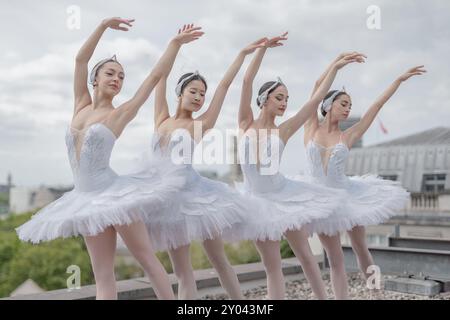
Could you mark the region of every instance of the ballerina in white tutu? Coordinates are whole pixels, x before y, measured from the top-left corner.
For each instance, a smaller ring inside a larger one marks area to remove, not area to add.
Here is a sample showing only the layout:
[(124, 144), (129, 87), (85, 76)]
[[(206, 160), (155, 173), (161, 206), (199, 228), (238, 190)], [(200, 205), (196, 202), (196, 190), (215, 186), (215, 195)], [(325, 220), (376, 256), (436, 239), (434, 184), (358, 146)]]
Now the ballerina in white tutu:
[[(152, 242), (157, 250), (168, 250), (175, 274), (178, 279), (178, 298), (183, 299), (197, 299), (197, 290), (189, 253), (190, 243), (194, 240), (201, 241), (211, 263), (218, 273), (221, 284), (232, 299), (243, 299), (237, 277), (225, 254), (221, 237), (222, 232), (243, 221), (247, 210), (239, 193), (224, 183), (202, 177), (192, 166), (193, 149), (202, 139), (205, 132), (213, 128), (217, 120), (227, 92), (246, 57), (262, 44), (257, 41), (241, 50), (218, 85), (208, 109), (195, 119), (192, 115), (201, 109), (205, 101), (207, 86), (206, 80), (197, 72), (184, 74), (179, 80), (175, 90), (178, 98), (177, 110), (175, 116), (170, 116), (166, 96), (166, 82), (169, 72), (165, 74), (157, 85), (155, 99), (155, 133), (153, 139), (153, 157), (165, 160), (180, 169), (174, 175), (180, 175), (186, 179), (185, 187), (170, 201), (169, 207), (159, 215), (149, 215), (147, 225)], [(184, 28), (190, 30), (196, 30), (200, 28), (189, 25)]]
[[(347, 194), (344, 204), (336, 214), (330, 217), (315, 221), (308, 226), (310, 233), (317, 233), (330, 261), (332, 284), (336, 299), (348, 299), (348, 292), (344, 261), (339, 232), (347, 231), (351, 241), (352, 247), (357, 257), (359, 266), (366, 277), (370, 275), (367, 268), (374, 264), (366, 243), (364, 226), (378, 224), (397, 214), (399, 209), (404, 208), (409, 198), (409, 194), (396, 182), (381, 179), (373, 175), (349, 177), (345, 176), (345, 169), (350, 149), (355, 142), (359, 140), (369, 127), (382, 107), (396, 91), (402, 82), (414, 75), (420, 75), (425, 72), (422, 65), (411, 69), (396, 79), (388, 88), (372, 105), (360, 121), (344, 131), (339, 129), (339, 122), (348, 118), (352, 105), (350, 95), (344, 91), (335, 90), (328, 93), (321, 104), (321, 113), (326, 118), (320, 123), (316, 112), (312, 114), (305, 127), (304, 141), (306, 146), (307, 172), (311, 182), (341, 190), (345, 190)], [(350, 53), (345, 53), (338, 56), (316, 83), (313, 94), (321, 87), (336, 61), (341, 59)]]
[(252, 237), (261, 256), (266, 270), (269, 299), (284, 299), (285, 285), (281, 266), (280, 243), (282, 236), (286, 237), (293, 251), (300, 261), (304, 272), (317, 298), (326, 299), (326, 293), (320, 270), (308, 243), (308, 235), (304, 227), (307, 223), (332, 215), (341, 201), (339, 194), (328, 188), (317, 185), (289, 179), (282, 175), (278, 170), (279, 162), (286, 143), (290, 138), (303, 124), (315, 110), (316, 106), (323, 98), (329, 89), (338, 70), (349, 63), (359, 61), (360, 55), (347, 56), (335, 63), (320, 87), (313, 96), (294, 116), (277, 126), (274, 118), (283, 115), (287, 106), (288, 90), (281, 80), (267, 82), (259, 90), (257, 104), (261, 110), (259, 115), (255, 120), (251, 107), (252, 85), (267, 48), (281, 46), (287, 38), (287, 33), (280, 36), (265, 41), (265, 46), (257, 51), (244, 77), (239, 114), (239, 127), (243, 135), (239, 141), (241, 165), (245, 180), (240, 190), (251, 199), (258, 203), (252, 210), (257, 212), (259, 220), (251, 219), (247, 227), (243, 225), (242, 235), (248, 238)]
[(110, 155), (116, 141), (128, 123), (133, 119), (156, 85), (163, 74), (167, 73), (174, 60), (181, 45), (196, 39), (196, 33), (183, 33), (176, 36), (169, 44), (165, 52), (132, 98), (115, 109), (113, 99), (121, 90), (125, 76), (124, 69), (115, 57), (103, 60), (96, 64), (90, 74), (90, 81), (93, 86), (93, 98), (90, 94), (87, 86), (88, 70), (88, 63), (103, 33), (108, 28), (127, 31), (134, 20), (111, 18), (102, 21), (77, 54), (75, 67), (74, 88), (74, 110), (71, 124), (66, 133), (66, 143), (70, 162), (74, 178), (74, 189), (36, 213), (31, 220), (16, 229), (20, 240), (36, 243), (62, 237), (83, 235), (89, 253), (96, 283), (97, 299), (117, 299), (117, 293), (114, 272), (114, 260), (116, 245), (116, 233), (118, 232), (131, 252), (142, 266), (152, 283), (158, 297), (162, 299), (173, 299), (174, 295), (166, 272), (154, 253), (142, 216), (152, 211), (161, 210), (183, 184), (182, 179), (162, 178), (152, 174), (137, 176), (129, 175), (119, 176), (109, 166)]

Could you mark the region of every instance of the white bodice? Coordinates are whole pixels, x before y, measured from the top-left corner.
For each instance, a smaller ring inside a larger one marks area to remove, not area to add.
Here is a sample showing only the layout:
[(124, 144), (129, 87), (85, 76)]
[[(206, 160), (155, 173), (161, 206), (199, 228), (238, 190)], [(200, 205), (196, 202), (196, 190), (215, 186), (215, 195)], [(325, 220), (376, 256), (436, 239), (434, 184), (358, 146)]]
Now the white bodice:
[(177, 128), (172, 133), (165, 135), (155, 132), (152, 141), (152, 157), (157, 161), (164, 161), (176, 165), (179, 169), (184, 171), (184, 176), (191, 182), (200, 176), (193, 167), (193, 157), (195, 148), (197, 144), (187, 129), (181, 128)]
[[(257, 193), (272, 192), (280, 189), (284, 186), (285, 178), (279, 171), (282, 155), (285, 146), (282, 140), (275, 134), (269, 134), (265, 140), (260, 140), (260, 148), (257, 148), (257, 143), (255, 139), (245, 135), (240, 139), (239, 148), (239, 157), (244, 179), (244, 186), (246, 190)], [(259, 150), (259, 157), (256, 156), (258, 151)]]
[(341, 141), (336, 145), (329, 147), (325, 147), (318, 144), (313, 140), (310, 140), (306, 146), (306, 173), (316, 181), (326, 186), (338, 188), (346, 188), (348, 183), (348, 178), (345, 174), (346, 165), (349, 154), (349, 148)]
[(74, 179), (74, 185), (76, 190), (81, 191), (92, 191), (104, 188), (110, 185), (117, 175), (110, 167), (110, 156), (116, 140), (115, 134), (106, 126), (102, 123), (95, 123), (82, 130), (69, 127), (66, 133), (66, 144), (68, 151), (68, 155), (72, 170)]
[(196, 146), (194, 139), (190, 135), (189, 131), (183, 128), (177, 128), (172, 133), (165, 135), (155, 132), (153, 136), (152, 147), (152, 151), (154, 155), (162, 157), (169, 157), (171, 162), (175, 164), (181, 164), (188, 165), (192, 166), (194, 150)]

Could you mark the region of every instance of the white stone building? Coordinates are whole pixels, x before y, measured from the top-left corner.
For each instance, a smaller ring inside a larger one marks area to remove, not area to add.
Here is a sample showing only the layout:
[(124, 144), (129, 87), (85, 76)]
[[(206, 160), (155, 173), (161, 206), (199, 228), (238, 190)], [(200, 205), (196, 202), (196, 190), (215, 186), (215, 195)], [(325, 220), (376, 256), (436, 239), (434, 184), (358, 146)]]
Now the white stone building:
[(50, 188), (42, 186), (38, 188), (19, 187), (15, 187), (11, 188), (9, 196), (9, 200), (10, 212), (19, 214), (27, 212), (41, 208), (60, 197), (63, 193), (69, 190), (68, 188)]

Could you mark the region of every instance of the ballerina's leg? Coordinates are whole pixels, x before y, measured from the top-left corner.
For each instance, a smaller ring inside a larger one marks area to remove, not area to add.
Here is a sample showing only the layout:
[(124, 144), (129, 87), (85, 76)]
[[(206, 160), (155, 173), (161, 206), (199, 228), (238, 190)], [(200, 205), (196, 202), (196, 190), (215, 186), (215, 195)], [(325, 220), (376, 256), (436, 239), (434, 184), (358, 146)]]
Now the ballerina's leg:
[(321, 272), (318, 264), (310, 247), (308, 240), (308, 233), (302, 229), (298, 230), (290, 230), (285, 233), (287, 239), (294, 253), (299, 260), (302, 267), (304, 273), (310, 285), (313, 292), (318, 299), (326, 299), (327, 297), (325, 286), (323, 281)]
[(334, 294), (336, 300), (343, 300), (348, 299), (348, 282), (346, 273), (345, 266), (344, 256), (342, 248), (339, 234), (333, 236), (319, 235), (319, 238), (326, 252), (329, 261), (330, 267), (330, 276)]
[(173, 268), (173, 270), (178, 280), (178, 299), (183, 300), (190, 300), (197, 299), (197, 288), (193, 270), (191, 262), (190, 253), (190, 245), (185, 245), (172, 250), (169, 250), (169, 254)]
[(267, 279), (267, 287), (268, 293), (267, 298), (273, 300), (281, 300), (285, 298), (285, 283), (284, 276), (282, 272), (281, 258), (280, 251), (280, 241), (275, 241), (267, 240), (265, 241), (255, 241), (255, 244), (260, 255), (265, 268)]
[(136, 222), (129, 225), (114, 226), (127, 247), (136, 259), (141, 265), (145, 271), (149, 279), (152, 284), (156, 294), (159, 299), (175, 299), (174, 294), (166, 271), (154, 252), (146, 227), (143, 222)]
[(244, 298), (241, 291), (239, 282), (236, 274), (233, 268), (229, 262), (224, 250), (224, 245), (222, 240), (219, 236), (217, 238), (205, 240), (203, 243), (204, 248), (209, 260), (218, 273), (221, 285), (227, 292), (231, 299), (235, 300)]
[(85, 236), (84, 239), (86, 244), (94, 274), (96, 285), (96, 300), (104, 300), (117, 299), (117, 292), (115, 275), (114, 270), (114, 260), (116, 248), (116, 232), (113, 227), (109, 227), (99, 234), (94, 236)]
[(354, 251), (358, 261), (358, 265), (366, 279), (372, 274), (367, 272), (369, 266), (374, 265), (374, 262), (371, 254), (368, 248), (366, 238), (365, 227), (361, 226), (356, 226), (351, 230), (347, 232), (350, 238), (352, 247)]

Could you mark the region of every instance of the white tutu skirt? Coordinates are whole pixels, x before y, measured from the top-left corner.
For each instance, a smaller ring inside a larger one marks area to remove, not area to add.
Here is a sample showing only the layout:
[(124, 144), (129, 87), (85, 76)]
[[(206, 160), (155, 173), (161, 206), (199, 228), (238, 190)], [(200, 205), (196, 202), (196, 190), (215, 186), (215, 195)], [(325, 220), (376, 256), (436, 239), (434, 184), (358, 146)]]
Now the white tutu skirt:
[(246, 213), (248, 209), (244, 198), (233, 188), (222, 182), (209, 179), (201, 176), (189, 165), (180, 165), (183, 169), (174, 173), (183, 176), (187, 184), (169, 200), (169, 205), (156, 214), (146, 215), (146, 223), (153, 246), (158, 251), (174, 249), (188, 244), (195, 240), (201, 241), (218, 237), (226, 230), (230, 230), (245, 221)]
[(250, 188), (244, 183), (236, 183), (236, 186), (243, 196), (245, 196), (248, 204), (251, 208), (247, 213), (246, 223), (238, 225), (231, 230), (224, 233), (224, 239), (229, 241), (248, 240), (256, 240), (263, 241), (267, 240), (278, 241), (282, 239), (285, 232), (289, 230), (299, 230), (311, 222), (326, 218), (334, 214), (342, 202), (343, 193), (335, 190), (301, 181), (292, 180), (281, 176), (280, 181), (272, 185), (273, 189), (262, 192), (258, 192)]
[[(180, 176), (175, 174), (159, 175), (160, 170), (149, 170), (145, 173), (118, 176), (114, 175), (107, 186), (91, 191), (80, 191), (75, 188), (39, 211), (27, 222), (16, 229), (20, 240), (36, 243), (52, 240), (60, 237), (64, 238), (81, 235), (86, 236), (95, 236), (111, 226), (118, 225), (126, 225), (139, 221), (145, 221), (144, 216), (153, 213), (161, 211), (174, 197), (185, 182)], [(165, 173), (172, 169), (166, 165)]]
[(342, 231), (346, 231), (350, 230), (356, 226), (376, 225), (386, 221), (391, 217), (399, 214), (400, 210), (404, 209), (409, 199), (409, 194), (406, 190), (402, 188), (398, 182), (382, 179), (374, 175), (366, 175), (364, 176), (356, 176), (348, 178), (345, 189), (334, 189), (337, 190), (345, 190), (347, 195), (342, 207), (336, 213), (336, 214), (325, 219), (317, 220), (307, 226), (307, 228), (311, 235), (313, 233), (323, 234), (331, 236), (335, 235)]

